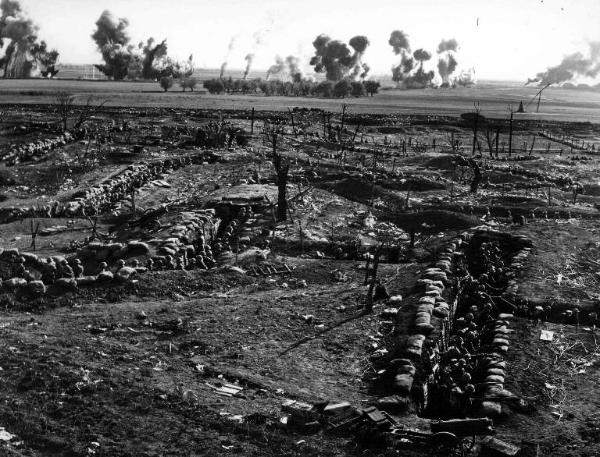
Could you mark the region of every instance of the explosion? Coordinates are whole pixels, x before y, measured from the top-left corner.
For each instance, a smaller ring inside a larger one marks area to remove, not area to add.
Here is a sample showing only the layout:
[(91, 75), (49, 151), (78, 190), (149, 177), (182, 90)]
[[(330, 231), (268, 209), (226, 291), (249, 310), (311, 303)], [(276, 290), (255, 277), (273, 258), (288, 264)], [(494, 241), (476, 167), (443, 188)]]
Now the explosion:
[[(424, 49), (417, 49), (412, 54), (407, 33), (396, 29), (391, 34), (388, 42), (395, 55), (401, 55), (400, 62), (392, 67), (392, 79), (400, 86), (407, 89), (434, 87), (433, 81), (435, 76), (434, 71), (424, 71), (424, 64), (432, 58), (432, 54)], [(458, 64), (455, 53), (458, 49), (458, 41), (453, 38), (448, 40), (442, 40), (437, 47), (438, 61), (437, 68), (442, 81), (441, 87), (453, 87), (457, 85), (474, 85), (474, 72), (463, 72), (458, 78), (452, 79), (452, 74), (456, 71)]]
[(354, 51), (353, 54), (346, 44), (338, 40), (332, 40), (328, 35), (322, 34), (317, 37), (313, 43), (315, 50), (315, 54), (309, 62), (313, 66), (316, 73), (325, 72), (327, 80), (332, 81), (338, 81), (347, 78), (355, 80), (359, 78), (364, 79), (367, 75), (369, 71), (369, 66), (362, 62), (363, 55), (369, 44), (368, 38), (364, 36), (356, 36), (350, 39), (349, 43)]
[(458, 63), (454, 54), (458, 48), (458, 43), (454, 38), (449, 40), (443, 40), (439, 43), (437, 53), (440, 55), (437, 66), (439, 74), (442, 79), (442, 83), (441, 87), (450, 87), (451, 83), (450, 78), (452, 74), (456, 70)]
[(535, 82), (542, 86), (553, 84), (560, 84), (573, 81), (578, 78), (585, 77), (593, 78), (597, 77), (600, 72), (600, 42), (591, 42), (590, 45), (589, 57), (584, 56), (581, 52), (574, 53), (563, 58), (562, 62), (558, 65), (549, 68), (544, 72), (538, 73), (534, 78), (530, 78), (526, 84)]
[(285, 71), (294, 82), (300, 82), (303, 78), (303, 73), (300, 67), (300, 60), (297, 56), (290, 55), (285, 58), (285, 60), (278, 56), (275, 57), (275, 64), (273, 65), (267, 70), (266, 77), (267, 80), (273, 75), (279, 74)]
[(3, 56), (0, 60), (0, 66), (3, 70), (5, 78), (28, 78), (40, 74), (44, 76), (54, 76), (59, 72), (56, 68), (59, 54), (57, 50), (48, 50), (45, 41), (37, 42), (37, 26), (24, 14), (18, 1), (14, 0), (1, 0), (0, 5), (1, 14), (0, 19), (0, 49), (4, 46), (4, 40), (10, 40)]
[(167, 44), (166, 39), (157, 44), (154, 38), (149, 38), (145, 45), (142, 41), (136, 46), (130, 43), (130, 38), (127, 32), (128, 20), (124, 18), (115, 19), (109, 11), (105, 10), (96, 22), (96, 31), (91, 35), (105, 63), (95, 66), (107, 76), (115, 80), (144, 78), (145, 79), (155, 79), (165, 76), (178, 77), (182, 75), (189, 76), (193, 72), (192, 61), (181, 63), (175, 62), (167, 56)]

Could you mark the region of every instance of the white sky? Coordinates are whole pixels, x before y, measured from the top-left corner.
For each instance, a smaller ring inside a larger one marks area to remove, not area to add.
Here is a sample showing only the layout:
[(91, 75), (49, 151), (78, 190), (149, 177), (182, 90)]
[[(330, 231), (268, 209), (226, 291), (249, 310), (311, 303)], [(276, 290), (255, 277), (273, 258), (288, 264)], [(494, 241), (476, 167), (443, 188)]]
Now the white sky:
[[(229, 60), (229, 68), (244, 68), (244, 55), (253, 51), (256, 55), (254, 68), (268, 68), (274, 61), (275, 55), (296, 54), (308, 61), (313, 51), (312, 42), (319, 33), (326, 33), (335, 39), (348, 40), (356, 34), (366, 35), (371, 43), (364, 60), (371, 66), (373, 73), (389, 73), (391, 67), (397, 60), (388, 44), (389, 34), (396, 28), (409, 34), (412, 49), (423, 47), (434, 53), (441, 38), (456, 38), (460, 46), (458, 56), (459, 68), (475, 67), (478, 79), (511, 79), (522, 80), (559, 62), (565, 54), (579, 50), (587, 54), (587, 42), (600, 40), (600, 0), (272, 0), (20, 0), (24, 8), (40, 28), (39, 37), (60, 51), (62, 63), (98, 63), (100, 57), (90, 36), (102, 11), (107, 8), (117, 17), (129, 18), (129, 33), (134, 43), (153, 35), (158, 41), (167, 37), (170, 55), (183, 60), (192, 52), (197, 67), (218, 68), (225, 57), (231, 37), (238, 36)], [(263, 44), (255, 47), (253, 36), (257, 32), (263, 36)]]

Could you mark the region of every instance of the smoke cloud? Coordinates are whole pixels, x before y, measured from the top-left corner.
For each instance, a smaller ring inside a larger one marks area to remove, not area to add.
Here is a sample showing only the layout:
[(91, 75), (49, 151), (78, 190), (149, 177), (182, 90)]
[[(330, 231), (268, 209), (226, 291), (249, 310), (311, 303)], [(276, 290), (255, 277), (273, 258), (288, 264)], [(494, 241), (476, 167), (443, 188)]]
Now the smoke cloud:
[(141, 77), (147, 79), (154, 79), (166, 76), (178, 77), (182, 75), (189, 75), (193, 71), (191, 59), (183, 63), (176, 62), (167, 56), (168, 49), (166, 39), (158, 44), (152, 36), (145, 43), (141, 42), (136, 46), (130, 43), (130, 38), (127, 31), (129, 24), (128, 20), (124, 18), (115, 19), (109, 11), (105, 9), (96, 22), (96, 29), (91, 36), (102, 56), (104, 63), (95, 66), (111, 79), (120, 80), (127, 78), (134, 79)]
[(527, 84), (534, 82), (540, 83), (538, 85), (561, 84), (567, 82), (571, 82), (578, 78), (585, 77), (596, 78), (600, 72), (600, 42), (590, 42), (589, 57), (584, 56), (581, 52), (577, 52), (564, 57), (560, 64), (549, 68), (544, 72), (538, 73), (535, 77), (528, 80)]
[(456, 69), (458, 65), (455, 54), (458, 48), (458, 43), (455, 38), (448, 40), (443, 40), (439, 43), (437, 51), (440, 55), (437, 66), (439, 74), (442, 79), (442, 87), (448, 87), (452, 84), (450, 80), (452, 74)]
[[(424, 64), (432, 59), (432, 53), (422, 48), (416, 49), (411, 55), (411, 49), (407, 33), (400, 30), (393, 30), (388, 41), (395, 55), (401, 56), (399, 62), (392, 67), (392, 79), (401, 87), (408, 89), (434, 87), (435, 71), (425, 71)], [(438, 59), (437, 68), (442, 81), (442, 87), (449, 87), (459, 84), (470, 85), (474, 83), (474, 72), (463, 73), (457, 78), (451, 78), (458, 68), (458, 61), (456, 56), (459, 46), (455, 38), (442, 39), (437, 48)]]
[(274, 75), (285, 74), (285, 77), (289, 77), (295, 82), (300, 82), (303, 78), (303, 74), (302, 70), (300, 66), (300, 60), (297, 56), (289, 55), (284, 59), (279, 56), (275, 56), (275, 64), (273, 65), (267, 70), (266, 77), (267, 80)]
[(355, 79), (359, 78), (363, 78), (368, 74), (369, 66), (362, 62), (363, 55), (369, 44), (368, 38), (364, 36), (356, 36), (350, 39), (349, 43), (354, 52), (354, 54), (346, 44), (339, 40), (333, 40), (327, 35), (321, 34), (314, 40), (313, 45), (315, 49), (315, 55), (311, 58), (310, 63), (314, 68), (317, 73), (325, 72), (327, 80), (332, 81), (338, 81), (347, 78)]
[(453, 38), (448, 40), (443, 40), (439, 43), (437, 51), (438, 54), (440, 54), (447, 51), (452, 51), (456, 52), (458, 48), (458, 43), (456, 39)]
[(388, 42), (392, 47), (395, 54), (398, 55), (404, 53), (410, 53), (410, 46), (409, 42), (408, 37), (404, 32), (399, 30), (396, 30), (392, 32)]
[(37, 26), (24, 13), (19, 2), (15, 0), (1, 0), (0, 5), (0, 48), (3, 48), (6, 40), (10, 40), (0, 61), (0, 66), (3, 70), (5, 78), (27, 78), (40, 73), (53, 76), (57, 73), (56, 66), (59, 54), (57, 50), (48, 50), (45, 41), (37, 42)]

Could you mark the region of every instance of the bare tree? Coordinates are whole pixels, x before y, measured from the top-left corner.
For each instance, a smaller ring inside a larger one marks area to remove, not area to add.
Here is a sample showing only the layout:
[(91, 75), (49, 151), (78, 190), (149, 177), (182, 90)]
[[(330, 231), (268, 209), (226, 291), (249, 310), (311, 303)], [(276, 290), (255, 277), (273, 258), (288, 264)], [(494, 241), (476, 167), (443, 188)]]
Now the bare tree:
[(278, 192), (277, 217), (278, 222), (286, 221), (288, 212), (287, 191), (287, 184), (290, 166), (287, 160), (283, 159), (281, 154), (277, 152), (277, 133), (272, 133), (272, 161), (276, 171)]
[(38, 221), (34, 228), (34, 223), (33, 219), (31, 220), (30, 221), (31, 243), (31, 247), (34, 252), (36, 251), (36, 241), (40, 226), (40, 224)]
[(62, 129), (66, 132), (68, 128), (68, 122), (73, 106), (74, 101), (75, 99), (74, 95), (64, 91), (61, 91), (56, 94), (55, 101), (55, 107), (59, 118), (62, 124)]

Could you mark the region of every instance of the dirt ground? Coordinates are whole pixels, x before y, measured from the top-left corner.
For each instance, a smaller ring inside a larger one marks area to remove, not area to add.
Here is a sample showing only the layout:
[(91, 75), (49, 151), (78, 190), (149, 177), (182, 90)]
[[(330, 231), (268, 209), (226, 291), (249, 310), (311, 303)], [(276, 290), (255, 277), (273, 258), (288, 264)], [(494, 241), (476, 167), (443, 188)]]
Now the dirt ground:
[[(133, 281), (80, 287), (77, 291), (28, 299), (3, 288), (0, 297), (0, 426), (0, 453), (16, 456), (83, 456), (298, 455), (319, 456), (432, 455), (433, 450), (366, 446), (363, 440), (322, 430), (306, 433), (285, 426), (282, 405), (288, 399), (312, 404), (347, 401), (357, 408), (374, 404), (381, 395), (377, 361), (413, 322), (400, 322), (390, 331), (386, 301), (376, 302), (372, 313), (364, 313), (368, 298), (364, 254), (383, 249), (377, 275), (390, 296), (401, 295), (409, 309), (417, 300), (416, 280), (437, 258), (441, 244), (461, 233), (482, 226), (513, 235), (525, 235), (532, 243), (531, 253), (515, 278), (518, 287), (515, 300), (528, 306), (531, 314), (514, 318), (507, 359), (507, 388), (533, 406), (527, 411), (506, 410), (493, 424), (498, 438), (521, 447), (525, 456), (598, 456), (598, 335), (591, 315), (598, 307), (598, 200), (600, 129), (597, 124), (565, 122), (586, 117), (596, 102), (582, 103), (556, 90), (556, 108), (570, 113), (555, 122), (540, 118), (515, 121), (509, 157), (508, 127), (502, 115), (479, 127), (479, 145), (472, 149), (473, 126), (460, 115), (455, 94), (445, 95), (434, 115), (381, 114), (406, 95), (351, 101), (344, 117), (330, 101), (298, 100), (297, 106), (328, 107), (333, 133), (325, 131), (322, 111), (295, 110), (293, 120), (272, 105), (252, 122), (244, 104), (229, 112), (219, 99), (193, 94), (207, 104), (186, 112), (181, 94), (152, 94), (152, 108), (102, 109), (86, 120), (87, 132), (82, 138), (16, 165), (0, 160), (0, 248), (32, 252), (32, 227), (39, 225), (35, 254), (73, 257), (90, 242), (94, 219), (99, 238), (108, 244), (140, 239), (151, 243), (179, 225), (187, 212), (213, 209), (223, 223), (216, 235), (223, 236), (240, 207), (254, 208), (213, 269), (143, 271)], [(139, 185), (133, 193), (94, 215), (49, 218), (42, 214), (13, 216), (13, 210), (70, 202), (126, 172), (129, 166), (186, 158), (182, 167), (168, 167)], [(43, 102), (48, 93), (21, 100), (14, 87), (0, 88), (24, 104), (2, 106), (0, 159), (16, 147), (58, 135), (52, 106), (26, 105)], [(272, 155), (272, 126), (279, 126), (276, 148), (289, 167), (287, 221), (275, 221), (278, 190)], [(195, 143), (195, 132), (220, 123), (246, 133), (246, 143), (216, 148)], [(429, 420), (412, 412), (396, 416), (400, 425), (428, 432)], [(577, 150), (541, 135), (544, 131), (585, 142), (587, 150)], [(162, 207), (169, 209), (156, 220), (160, 228), (136, 224), (147, 211)], [(550, 304), (555, 308), (546, 322), (538, 322), (534, 307)], [(563, 313), (577, 305), (581, 310), (581, 323)], [(471, 157), (482, 176), (476, 194), (470, 191), (476, 172)], [(500, 132), (496, 150), (484, 135)], [(540, 340), (541, 329), (555, 332), (551, 342)], [(114, 85), (97, 83), (100, 92)], [(72, 85), (83, 94), (92, 88)], [(497, 105), (506, 99), (491, 95)]]

